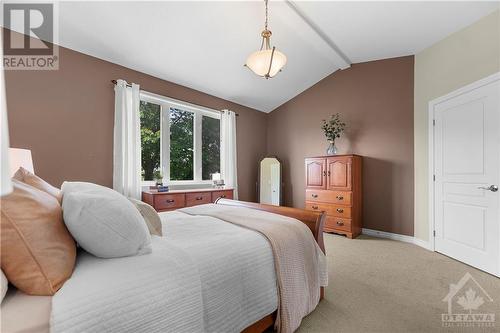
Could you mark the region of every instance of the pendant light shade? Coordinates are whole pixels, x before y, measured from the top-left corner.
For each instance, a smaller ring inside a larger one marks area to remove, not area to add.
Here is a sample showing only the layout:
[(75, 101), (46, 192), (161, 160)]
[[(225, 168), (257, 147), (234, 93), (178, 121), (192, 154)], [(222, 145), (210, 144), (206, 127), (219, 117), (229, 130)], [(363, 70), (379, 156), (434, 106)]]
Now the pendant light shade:
[(285, 65), (287, 60), (285, 55), (281, 52), (274, 48), (272, 49), (262, 50), (254, 52), (248, 57), (246, 62), (246, 66), (252, 70), (256, 75), (268, 78), (273, 77), (280, 72)]
[(268, 5), (267, 0), (265, 0), (265, 6), (266, 10), (265, 28), (261, 33), (262, 39), (261, 47), (259, 51), (254, 52), (248, 56), (245, 66), (252, 70), (257, 75), (269, 79), (279, 73), (285, 65), (287, 61), (286, 56), (275, 48), (277, 47), (271, 47), (270, 39), (272, 34), (270, 30), (267, 29), (268, 25)]

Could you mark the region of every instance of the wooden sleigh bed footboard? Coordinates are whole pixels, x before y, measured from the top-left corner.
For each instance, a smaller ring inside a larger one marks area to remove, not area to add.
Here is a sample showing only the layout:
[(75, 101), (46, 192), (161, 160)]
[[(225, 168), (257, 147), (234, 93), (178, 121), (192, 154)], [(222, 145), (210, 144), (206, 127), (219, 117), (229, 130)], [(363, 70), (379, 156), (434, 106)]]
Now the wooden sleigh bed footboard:
[[(311, 231), (321, 250), (326, 254), (324, 245), (323, 232), (324, 223), (326, 216), (323, 212), (309, 211), (301, 209), (248, 202), (219, 198), (215, 202), (215, 204), (231, 206), (251, 208), (281, 215), (297, 219), (307, 225)], [(273, 326), (276, 316), (276, 312), (266, 316), (243, 330), (242, 333), (261, 333)], [(324, 288), (321, 286), (320, 295), (321, 300), (324, 296)]]
[(311, 211), (295, 208), (247, 202), (228, 199), (219, 198), (214, 202), (217, 204), (230, 206), (245, 207), (269, 212), (293, 218), (299, 220), (308, 226), (320, 248), (325, 253), (323, 234), (323, 230), (326, 217), (325, 212)]

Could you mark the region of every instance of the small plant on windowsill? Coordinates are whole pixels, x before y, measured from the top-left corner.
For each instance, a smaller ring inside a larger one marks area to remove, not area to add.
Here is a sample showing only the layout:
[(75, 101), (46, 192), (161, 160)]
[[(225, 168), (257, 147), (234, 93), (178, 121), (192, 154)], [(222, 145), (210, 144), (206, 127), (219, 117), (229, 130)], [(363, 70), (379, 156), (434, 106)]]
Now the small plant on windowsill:
[(329, 120), (322, 120), (323, 123), (321, 127), (322, 128), (327, 139), (329, 143), (329, 145), (326, 151), (327, 155), (337, 155), (337, 149), (335, 145), (335, 140), (341, 137), (345, 129), (346, 125), (341, 119), (340, 114), (336, 112), (336, 114), (331, 115)]
[(162, 186), (163, 184), (163, 176), (160, 170), (155, 170), (153, 173), (153, 179), (155, 182), (156, 186)]

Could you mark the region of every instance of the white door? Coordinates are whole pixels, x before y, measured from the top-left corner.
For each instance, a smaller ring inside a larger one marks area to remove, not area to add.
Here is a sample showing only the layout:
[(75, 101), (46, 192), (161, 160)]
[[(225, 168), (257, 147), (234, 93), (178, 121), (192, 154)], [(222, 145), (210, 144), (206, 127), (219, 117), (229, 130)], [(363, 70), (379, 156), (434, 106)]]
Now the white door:
[(500, 193), (498, 189), (500, 173), (500, 82), (498, 79), (486, 84), (472, 85), (470, 89), (463, 89), (433, 106), (435, 123), (434, 128), (434, 196), (435, 250), (477, 268), (496, 275), (500, 275), (500, 233), (499, 222)]

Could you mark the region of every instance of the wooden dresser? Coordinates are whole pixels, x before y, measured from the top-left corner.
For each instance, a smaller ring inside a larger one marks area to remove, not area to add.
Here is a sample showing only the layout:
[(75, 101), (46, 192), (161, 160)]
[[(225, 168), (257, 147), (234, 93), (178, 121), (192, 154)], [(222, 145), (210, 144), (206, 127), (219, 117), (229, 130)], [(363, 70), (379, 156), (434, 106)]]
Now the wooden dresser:
[(142, 191), (142, 201), (147, 203), (152, 206), (158, 211), (169, 211), (185, 207), (188, 207), (202, 204), (213, 203), (219, 197), (231, 199), (233, 198), (233, 189), (198, 189), (194, 190), (174, 190), (167, 192), (159, 192), (155, 190)]
[(327, 213), (327, 217), (324, 228), (324, 232), (332, 232), (346, 235), (349, 238), (355, 238), (361, 233), (362, 225), (362, 160), (361, 156), (355, 155), (337, 155), (321, 157), (306, 158), (305, 163), (306, 181), (305, 206), (307, 210), (324, 211)]

